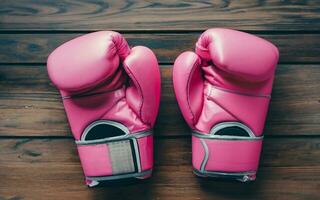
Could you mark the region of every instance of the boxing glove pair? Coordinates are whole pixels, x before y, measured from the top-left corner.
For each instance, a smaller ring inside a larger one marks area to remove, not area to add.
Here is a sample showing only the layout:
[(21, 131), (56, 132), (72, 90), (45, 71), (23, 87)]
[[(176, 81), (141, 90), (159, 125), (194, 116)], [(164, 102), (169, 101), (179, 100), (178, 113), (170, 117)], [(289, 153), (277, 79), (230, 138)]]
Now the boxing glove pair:
[[(126, 178), (139, 178), (143, 179), (151, 176), (153, 165), (153, 135), (152, 131), (159, 108), (161, 84), (159, 68), (156, 57), (150, 49), (140, 46), (130, 48), (127, 42), (119, 33), (111, 31), (101, 31), (82, 36), (65, 43), (53, 51), (48, 58), (47, 67), (50, 79), (60, 92), (68, 119), (75, 141), (85, 177), (86, 184), (91, 187), (98, 185), (101, 181), (105, 181)], [(182, 113), (186, 121), (192, 129), (192, 161), (195, 174), (203, 176), (225, 177), (243, 181), (254, 180), (258, 166), (263, 136), (262, 132), (270, 98), (275, 67), (278, 60), (278, 52), (276, 47), (263, 39), (239, 31), (224, 29), (210, 29), (202, 34), (196, 45), (196, 52), (184, 52), (176, 59), (173, 69), (173, 81), (176, 97)]]

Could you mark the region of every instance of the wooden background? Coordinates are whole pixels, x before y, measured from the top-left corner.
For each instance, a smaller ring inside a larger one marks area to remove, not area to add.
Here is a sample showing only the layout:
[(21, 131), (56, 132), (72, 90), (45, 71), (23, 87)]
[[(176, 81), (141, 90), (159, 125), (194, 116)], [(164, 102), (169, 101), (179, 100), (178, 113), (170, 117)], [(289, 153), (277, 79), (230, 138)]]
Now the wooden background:
[[(231, 1), (227, 0), (203, 1), (126, 1), (122, 0), (105, 2), (96, 0), (89, 1), (9, 0), (0, 0), (0, 200), (43, 199), (182, 199), (234, 199), (285, 200), (320, 199), (320, 2), (315, 0), (287, 0), (283, 1), (267, 0), (253, 0)], [(155, 174), (150, 180), (124, 183), (114, 183), (102, 187), (90, 189), (84, 185), (81, 167), (59, 95), (48, 79), (45, 66), (47, 56), (55, 47), (72, 38), (93, 31), (107, 29), (122, 32), (131, 45), (144, 45), (154, 50), (161, 64), (162, 84), (162, 95), (160, 111), (155, 128)], [(228, 27), (253, 33), (269, 40), (280, 48), (280, 62), (277, 68), (272, 100), (266, 124), (264, 148), (257, 181), (249, 184), (208, 180), (195, 177), (192, 173), (190, 135), (187, 127), (180, 114), (173, 92), (171, 77), (171, 69), (174, 59), (181, 51), (193, 49), (195, 41), (202, 31), (212, 27)]]

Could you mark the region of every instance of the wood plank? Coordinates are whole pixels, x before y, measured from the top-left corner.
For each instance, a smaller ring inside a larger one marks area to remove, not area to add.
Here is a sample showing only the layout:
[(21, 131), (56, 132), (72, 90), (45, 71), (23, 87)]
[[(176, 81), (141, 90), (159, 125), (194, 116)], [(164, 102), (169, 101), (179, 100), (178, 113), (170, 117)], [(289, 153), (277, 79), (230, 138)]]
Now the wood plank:
[(306, 167), (286, 168), (265, 168), (260, 170), (260, 178), (254, 183), (246, 184), (208, 180), (198, 178), (193, 175), (189, 166), (179, 166), (159, 167), (151, 179), (143, 181), (132, 181), (125, 183), (113, 183), (97, 188), (88, 188), (83, 184), (82, 175), (78, 170), (79, 166), (64, 164), (60, 165), (56, 164), (46, 165), (37, 164), (29, 168), (22, 168), (25, 166), (16, 166), (2, 168), (11, 173), (0, 172), (3, 177), (0, 182), (3, 184), (0, 190), (0, 198), (6, 200), (40, 200), (45, 199), (49, 200), (64, 199), (75, 199), (79, 200), (94, 199), (151, 199), (194, 200), (198, 199), (205, 200), (227, 200), (231, 199), (248, 200), (254, 200), (258, 199), (263, 200), (281, 200), (285, 199), (296, 200), (317, 200), (320, 198), (319, 191), (319, 178), (320, 170)]
[(62, 197), (66, 199), (120, 199), (219, 199), (228, 199), (232, 198), (243, 199), (291, 199), (295, 200), (310, 199), (319, 199), (320, 165), (320, 138), (280, 139), (266, 139), (264, 145), (264, 152), (256, 183), (244, 184), (233, 182), (227, 182), (196, 178), (191, 171), (191, 147), (189, 139), (179, 139), (164, 139), (156, 140), (155, 151), (155, 170), (154, 175), (151, 179), (143, 181), (130, 181), (123, 183), (117, 183), (107, 184), (103, 187), (90, 189), (83, 185), (83, 176), (74, 143), (71, 139), (0, 139), (0, 177), (0, 195), (0, 199), (58, 199)]
[[(0, 63), (45, 63), (48, 55), (58, 46), (67, 41), (82, 34), (73, 34), (0, 34)], [(320, 46), (318, 45), (320, 42), (320, 34), (257, 34), (260, 36), (276, 44), (279, 48), (280, 54), (280, 63), (311, 63), (320, 62)], [(152, 49), (156, 54), (160, 63), (173, 63), (175, 59), (182, 51), (193, 50), (197, 39), (201, 33), (200, 33), (178, 34), (169, 33), (165, 34), (124, 34), (130, 45), (134, 46), (139, 45), (144, 45)]]
[(163, 1), (159, 2), (143, 1), (132, 2), (123, 0), (115, 1), (100, 1), (80, 2), (75, 0), (63, 1), (42, 1), (24, 0), (18, 1), (2, 0), (0, 12), (0, 30), (93, 30), (102, 29), (127, 30), (200, 30), (210, 27), (228, 27), (245, 30), (266, 30), (277, 31), (281, 30), (306, 31), (319, 31), (320, 23), (319, 9), (320, 7), (319, 1), (300, 1), (296, 2), (288, 1), (266, 1), (260, 0), (226, 1), (220, 0), (211, 2), (209, 1)]
[[(18, 65), (10, 66), (0, 66), (0, 130), (0, 135), (13, 136), (71, 136), (59, 94), (49, 81), (46, 70), (44, 66), (22, 66)], [(320, 84), (320, 65), (279, 65), (276, 74), (272, 99), (265, 130), (266, 135), (320, 135), (320, 106), (319, 102)], [(155, 128), (155, 134), (159, 136), (169, 135), (173, 136), (182, 135), (189, 135), (189, 130), (180, 114), (175, 98), (173, 90), (171, 72), (171, 66), (165, 65), (161, 65), (162, 83), (162, 93), (160, 111)]]

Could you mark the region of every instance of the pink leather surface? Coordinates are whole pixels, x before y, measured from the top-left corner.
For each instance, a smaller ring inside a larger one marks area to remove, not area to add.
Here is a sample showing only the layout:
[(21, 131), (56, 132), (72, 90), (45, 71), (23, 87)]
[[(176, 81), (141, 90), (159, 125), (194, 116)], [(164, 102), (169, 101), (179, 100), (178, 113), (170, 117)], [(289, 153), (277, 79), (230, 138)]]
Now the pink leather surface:
[[(225, 140), (221, 140), (203, 139), (207, 146), (209, 151), (209, 157), (206, 165), (205, 166), (205, 170), (209, 171), (228, 172), (236, 172), (257, 171), (262, 144), (262, 140), (239, 141)], [(204, 157), (203, 148), (200, 142), (198, 140), (200, 139), (193, 136), (193, 151), (192, 151), (194, 159), (193, 160), (193, 167), (199, 170), (201, 164)]]
[(112, 168), (111, 161), (110, 159), (108, 146), (105, 144), (99, 144), (97, 145), (79, 145), (77, 146), (78, 152), (83, 169), (85, 176), (101, 176), (112, 175)]
[(278, 59), (278, 50), (273, 44), (265, 40), (250, 34), (234, 30), (217, 28), (215, 29), (210, 29), (204, 32), (200, 37), (196, 45), (196, 51), (200, 57), (203, 55), (201, 50), (204, 49), (208, 50), (205, 54), (209, 54), (211, 56), (205, 55), (204, 58), (211, 58), (215, 66), (228, 73), (234, 75), (234, 78), (241, 79), (252, 82), (261, 81), (269, 79), (273, 75)]
[[(123, 88), (113, 91), (114, 92), (103, 93), (99, 95), (93, 95), (80, 98), (73, 98), (65, 99), (63, 102), (71, 129), (74, 136), (76, 140), (80, 140), (82, 134), (85, 128), (90, 124), (95, 121), (99, 119), (108, 119), (111, 117), (106, 116), (110, 111), (114, 110), (114, 107), (117, 107), (117, 104), (121, 103), (125, 96), (125, 89)], [(125, 123), (126, 121), (128, 125), (131, 122), (127, 118), (120, 122)], [(137, 117), (136, 123), (142, 124)], [(109, 114), (112, 115), (117, 115), (118, 113)], [(133, 111), (124, 110), (131, 113)]]
[(185, 119), (191, 128), (194, 128), (194, 126), (198, 120), (200, 115), (203, 104), (203, 79), (201, 76), (200, 66), (201, 62), (199, 58), (195, 53), (191, 52), (185, 52), (178, 56), (178, 57), (175, 61), (173, 69), (173, 83), (176, 98), (179, 105), (181, 111)]
[[(223, 122), (239, 122), (250, 128), (255, 136), (259, 136), (263, 135), (263, 130), (269, 104), (276, 65), (278, 61), (279, 54), (277, 48), (269, 42), (261, 38), (245, 33), (233, 30), (225, 29), (209, 29), (202, 34), (198, 40), (196, 46), (196, 53), (190, 52), (185, 52), (179, 55), (174, 64), (173, 71), (173, 81), (176, 97), (181, 111), (186, 121), (191, 128), (203, 134), (209, 134), (211, 129), (216, 125)], [(215, 141), (207, 141), (210, 146), (210, 150), (221, 153), (219, 155), (210, 159), (208, 166), (212, 165), (214, 170), (231, 170), (253, 169), (257, 167), (260, 152), (261, 144), (252, 147), (256, 142), (230, 141), (215, 143)], [(193, 139), (193, 164), (197, 169), (202, 162), (203, 150), (199, 142)], [(235, 145), (236, 151), (232, 150), (231, 145)], [(231, 165), (236, 165), (232, 169)], [(230, 161), (234, 159), (233, 163), (228, 161)], [(212, 147), (216, 146), (216, 150)]]
[(204, 65), (201, 67), (204, 78), (207, 82), (216, 87), (222, 88), (228, 90), (234, 91), (248, 95), (255, 96), (267, 96), (271, 94), (273, 81), (273, 75), (267, 80), (259, 82), (254, 82), (242, 81), (235, 78), (234, 75), (231, 75), (221, 70), (213, 65)]
[(209, 133), (211, 129), (214, 125), (222, 122), (231, 121), (236, 121), (241, 122), (249, 127), (253, 131), (256, 136), (260, 136), (263, 134), (263, 130), (268, 109), (270, 99), (269, 98), (241, 95), (234, 93), (224, 91), (220, 89), (216, 89), (209, 84), (206, 84), (205, 90), (204, 90), (207, 95), (204, 101), (204, 106), (199, 119), (195, 127), (201, 132)]
[(127, 89), (126, 92), (127, 101), (129, 105), (140, 117), (142, 121), (152, 127), (154, 125), (158, 111), (160, 100), (160, 92), (161, 88), (160, 81), (160, 72), (157, 61), (156, 57), (153, 52), (149, 49), (145, 47), (141, 46), (136, 47), (132, 48), (131, 53), (124, 61), (124, 68), (131, 79), (131, 83)]
[(204, 149), (200, 141), (201, 140), (193, 136), (192, 137), (192, 163), (194, 168), (200, 170), (201, 165), (204, 159), (205, 153)]
[(114, 74), (115, 70), (117, 70), (119, 63), (119, 54), (118, 56), (117, 51), (120, 47), (122, 51), (126, 51), (126, 55), (130, 51), (129, 47), (125, 40), (121, 39), (118, 33), (110, 31), (101, 31), (84, 35), (65, 43), (56, 49), (48, 56), (47, 67), (50, 78), (55, 85), (57, 87), (62, 90), (73, 91), (79, 91), (96, 86), (97, 83), (107, 79)]
[(153, 137), (151, 134), (150, 136), (141, 138), (138, 139), (139, 148), (140, 152), (140, 156), (141, 166), (142, 171), (149, 170), (153, 168)]
[[(159, 106), (161, 85), (160, 74), (157, 58), (151, 50), (145, 47), (139, 46), (130, 49), (126, 41), (119, 33), (111, 31), (100, 31), (82, 36), (65, 43), (53, 51), (48, 58), (47, 67), (49, 76), (54, 85), (58, 88), (62, 96), (65, 109), (72, 132), (76, 140), (80, 140), (84, 130), (87, 126), (95, 121), (102, 120), (108, 120), (123, 124), (128, 128), (130, 134), (138, 132), (152, 129), (157, 116)], [(146, 153), (145, 167), (152, 167), (152, 163), (151, 155), (153, 151), (153, 146), (149, 140), (142, 142), (143, 149), (151, 152)], [(81, 148), (82, 158), (88, 156), (94, 159), (100, 155), (95, 155), (95, 151), (88, 153), (83, 153), (89, 148)], [(84, 166), (90, 172), (90, 167)]]

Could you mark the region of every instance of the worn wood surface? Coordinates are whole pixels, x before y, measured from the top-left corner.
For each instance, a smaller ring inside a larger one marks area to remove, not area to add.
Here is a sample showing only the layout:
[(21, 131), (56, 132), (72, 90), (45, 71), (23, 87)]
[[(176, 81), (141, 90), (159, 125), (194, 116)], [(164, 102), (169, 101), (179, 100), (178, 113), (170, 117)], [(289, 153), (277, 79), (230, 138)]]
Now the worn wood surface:
[[(0, 34), (0, 63), (44, 63), (49, 53), (61, 44), (82, 34), (65, 33), (63, 34), (57, 34)], [(174, 33), (148, 34), (144, 33), (136, 34), (125, 33), (124, 35), (131, 46), (143, 45), (153, 49), (160, 63), (165, 64), (169, 64), (173, 63), (177, 55), (182, 52), (188, 50), (193, 50), (196, 42), (201, 32), (197, 33), (188, 33), (172, 34)], [(319, 54), (320, 50), (320, 37), (316, 34), (256, 34), (274, 43), (279, 47), (280, 55), (280, 63), (320, 63), (320, 58)]]
[(103, 29), (124, 30), (183, 30), (201, 30), (211, 27), (227, 27), (246, 30), (291, 31), (319, 31), (320, 23), (319, 11), (320, 7), (318, 1), (300, 1), (252, 0), (230, 1), (223, 0), (207, 1), (180, 1), (176, 0), (172, 1), (167, 0), (163, 1), (143, 1), (115, 0), (106, 2), (104, 1), (80, 1), (72, 0), (45, 1), (23, 0), (16, 1), (6, 0), (2, 0), (0, 12), (1, 29), (6, 30), (91, 30)]
[[(0, 0), (0, 200), (43, 199), (198, 199), (212, 199), (311, 200), (320, 200), (320, 30), (320, 1), (293, 1), (257, 0), (227, 1), (223, 0), (207, 1), (80, 1), (62, 0), (52, 1), (20, 0), (16, 1)], [(161, 106), (155, 129), (155, 168), (154, 175), (150, 180), (140, 181), (114, 182), (98, 188), (89, 189), (83, 183), (83, 175), (75, 147), (65, 115), (59, 94), (49, 81), (45, 67), (46, 59), (49, 53), (63, 42), (90, 31), (109, 29), (121, 31), (127, 39), (130, 45), (144, 45), (154, 50), (161, 64), (162, 86)], [(280, 63), (277, 68), (271, 102), (265, 129), (265, 139), (257, 182), (245, 184), (196, 178), (192, 173), (190, 132), (181, 115), (174, 96), (172, 84), (172, 63), (179, 53), (186, 50), (192, 50), (199, 34), (207, 28), (223, 26), (243, 30), (268, 39), (280, 48)]]

